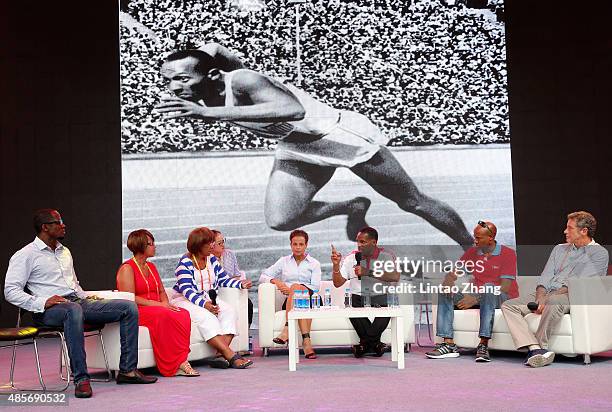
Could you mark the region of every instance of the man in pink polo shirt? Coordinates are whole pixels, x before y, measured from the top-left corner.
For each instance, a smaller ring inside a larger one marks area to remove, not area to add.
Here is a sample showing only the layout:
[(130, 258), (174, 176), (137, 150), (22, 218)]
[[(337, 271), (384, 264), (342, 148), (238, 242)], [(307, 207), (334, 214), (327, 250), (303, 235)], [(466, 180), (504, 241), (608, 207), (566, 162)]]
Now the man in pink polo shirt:
[[(479, 332), (480, 342), (477, 348), (476, 362), (489, 362), (488, 342), (491, 337), (495, 312), (505, 300), (518, 297), (518, 286), (516, 280), (516, 252), (512, 249), (498, 244), (495, 239), (497, 231), (496, 226), (491, 222), (479, 221), (473, 231), (474, 239), (474, 246), (467, 250), (460, 259), (467, 273), (471, 274), (473, 278), (471, 284), (465, 284), (455, 293), (440, 293), (438, 297), (437, 328), (437, 336), (443, 338), (443, 342), (435, 346), (434, 350), (426, 353), (427, 357), (435, 359), (458, 357), (459, 351), (453, 340), (453, 329), (454, 309), (480, 308), (480, 325)], [(442, 286), (454, 287), (459, 273), (455, 271), (447, 274)]]

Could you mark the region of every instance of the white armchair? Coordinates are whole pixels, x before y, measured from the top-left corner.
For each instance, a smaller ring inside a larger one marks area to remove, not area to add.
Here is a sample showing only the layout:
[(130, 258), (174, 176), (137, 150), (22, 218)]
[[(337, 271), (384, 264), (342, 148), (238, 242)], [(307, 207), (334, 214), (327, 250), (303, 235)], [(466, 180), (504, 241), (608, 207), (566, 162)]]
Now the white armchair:
[[(591, 354), (612, 350), (612, 330), (609, 326), (612, 315), (612, 276), (579, 279), (571, 279), (568, 286), (571, 308), (569, 314), (564, 315), (549, 341), (549, 348), (554, 352), (570, 356), (584, 355), (584, 363), (589, 364)], [(454, 341), (459, 347), (476, 348), (478, 344), (479, 316), (478, 309), (454, 310)], [(496, 309), (492, 337), (489, 343), (490, 349), (509, 350), (515, 350), (514, 343), (501, 309)], [(519, 276), (517, 279), (520, 295), (527, 295), (534, 292), (539, 278), (535, 276)], [(532, 332), (537, 330), (541, 315), (533, 314), (527, 314), (526, 319)], [(436, 327), (436, 315), (437, 305), (433, 304), (434, 332)], [(571, 302), (580, 302), (572, 305)], [(440, 338), (435, 339), (439, 342)]]
[[(273, 338), (282, 332), (286, 319), (285, 310), (280, 309), (286, 297), (280, 293), (274, 285), (269, 283), (259, 284), (258, 290), (259, 312), (259, 344), (267, 356), (269, 349), (282, 348), (286, 347), (274, 343)], [(313, 346), (338, 346), (353, 345), (359, 343), (359, 339), (348, 318), (334, 318), (332, 319), (314, 319), (310, 333)], [(414, 309), (409, 295), (400, 296), (401, 306), (404, 312), (404, 329), (405, 333), (404, 342), (408, 348), (415, 338), (414, 329)], [(332, 296), (332, 305), (342, 306), (344, 301), (344, 288), (335, 288), (332, 281), (321, 281), (320, 291), (330, 288)], [(391, 341), (391, 331), (390, 326), (384, 332), (381, 339), (388, 345)]]
[[(248, 291), (231, 288), (219, 288), (219, 298), (233, 306), (238, 315), (237, 323), (238, 335), (234, 338), (230, 347), (235, 351), (248, 351), (248, 332), (247, 303)], [(119, 370), (120, 346), (119, 323), (113, 323), (105, 326), (102, 332), (110, 370)], [(144, 368), (156, 366), (148, 329), (140, 325), (138, 341), (138, 368)], [(205, 342), (198, 329), (195, 325), (191, 331), (189, 360), (201, 359), (215, 355), (215, 351)], [(85, 346), (88, 366), (92, 368), (105, 368), (103, 353), (98, 340), (86, 340)], [(134, 294), (127, 292), (105, 291), (94, 291), (96, 295), (109, 299), (119, 299), (134, 300)], [(174, 292), (168, 287), (166, 291), (169, 296)]]

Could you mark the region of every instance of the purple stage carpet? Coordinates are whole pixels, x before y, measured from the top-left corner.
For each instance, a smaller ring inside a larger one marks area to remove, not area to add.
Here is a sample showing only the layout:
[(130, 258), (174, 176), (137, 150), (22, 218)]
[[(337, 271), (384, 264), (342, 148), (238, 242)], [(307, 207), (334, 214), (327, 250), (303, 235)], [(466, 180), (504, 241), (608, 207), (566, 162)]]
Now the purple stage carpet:
[[(579, 410), (612, 411), (612, 391), (609, 386), (612, 375), (612, 352), (593, 356), (591, 365), (584, 366), (581, 357), (569, 358), (559, 356), (552, 366), (536, 369), (523, 366), (523, 354), (508, 352), (491, 352), (493, 361), (487, 364), (475, 363), (473, 352), (466, 352), (456, 359), (430, 360), (423, 355), (427, 349), (412, 345), (412, 351), (406, 354), (406, 368), (398, 371), (388, 352), (384, 357), (355, 359), (346, 349), (320, 349), (318, 360), (305, 360), (302, 355), (297, 372), (288, 372), (287, 351), (278, 351), (264, 358), (258, 350), (253, 357), (255, 365), (247, 370), (227, 370), (211, 369), (202, 361), (192, 363), (201, 373), (200, 377), (160, 378), (157, 384), (149, 385), (117, 385), (113, 383), (93, 383), (93, 399), (75, 399), (73, 386), (68, 389), (69, 403), (67, 409), (94, 411), (248, 410), (267, 411), (273, 410), (292, 411), (434, 411), (438, 410), (467, 411), (490, 411), (511, 410), (556, 411)], [(49, 340), (41, 344), (43, 371), (49, 384), (57, 383), (58, 347), (55, 341)], [(22, 384), (36, 384), (35, 371), (31, 345), (19, 350), (17, 380)], [(7, 382), (11, 350), (3, 349), (0, 353), (1, 383)], [(37, 406), (33, 410), (40, 411), (48, 408)], [(144, 372), (159, 375), (155, 369)], [(29, 407), (18, 407), (22, 412)]]

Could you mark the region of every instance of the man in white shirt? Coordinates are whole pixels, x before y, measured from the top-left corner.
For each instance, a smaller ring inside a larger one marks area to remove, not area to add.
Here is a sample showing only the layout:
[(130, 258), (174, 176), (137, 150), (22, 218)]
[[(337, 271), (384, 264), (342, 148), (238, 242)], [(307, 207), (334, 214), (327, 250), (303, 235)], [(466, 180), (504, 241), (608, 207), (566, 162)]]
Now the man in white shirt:
[[(373, 277), (375, 267), (383, 268), (385, 262), (397, 260), (394, 253), (378, 246), (378, 233), (374, 228), (366, 227), (359, 231), (356, 238), (358, 249), (353, 251), (342, 260), (342, 256), (332, 245), (332, 253), (331, 258), (333, 267), (332, 272), (334, 286), (338, 288), (344, 285), (349, 280), (353, 307), (363, 307), (365, 302), (369, 300), (372, 306), (387, 307), (387, 298), (385, 294), (374, 294), (374, 284), (378, 282), (397, 282), (400, 277), (398, 271), (388, 272), (382, 272), (378, 277)], [(353, 355), (358, 358), (369, 352), (379, 357), (383, 355), (387, 347), (380, 340), (382, 334), (388, 325), (390, 318), (386, 317), (376, 317), (372, 323), (368, 318), (349, 318), (360, 339), (360, 343), (353, 346)], [(375, 262), (384, 262), (379, 267)]]
[(87, 370), (83, 331), (83, 323), (98, 324), (120, 322), (121, 348), (120, 371), (117, 377), (117, 383), (154, 383), (158, 378), (146, 376), (136, 369), (138, 356), (138, 311), (134, 302), (123, 300), (103, 300), (87, 294), (80, 286), (74, 270), (72, 256), (68, 248), (58, 241), (64, 239), (66, 227), (58, 211), (51, 209), (43, 209), (36, 212), (34, 216), (35, 240), (11, 256), (6, 276), (4, 293), (7, 301), (21, 308), (31, 312), (35, 322), (40, 325), (63, 328), (69, 353), (71, 368), (74, 375), (76, 397), (87, 398), (92, 396), (89, 374)]

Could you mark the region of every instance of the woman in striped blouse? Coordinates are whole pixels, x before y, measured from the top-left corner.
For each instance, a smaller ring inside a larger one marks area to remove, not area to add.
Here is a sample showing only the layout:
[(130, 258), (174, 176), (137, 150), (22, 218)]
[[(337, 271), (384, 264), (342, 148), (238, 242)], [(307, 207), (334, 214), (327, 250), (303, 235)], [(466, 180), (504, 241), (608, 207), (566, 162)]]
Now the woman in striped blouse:
[(190, 234), (187, 243), (188, 253), (182, 256), (175, 271), (177, 281), (174, 287), (175, 293), (172, 299), (172, 304), (178, 307), (182, 307), (190, 312), (191, 319), (209, 345), (216, 349), (226, 361), (216, 362), (210, 362), (211, 366), (223, 368), (230, 367), (242, 369), (252, 365), (252, 361), (244, 358), (232, 351), (229, 346), (236, 333), (236, 323), (237, 315), (232, 307), (217, 298), (215, 306), (211, 299), (211, 291), (217, 292), (220, 287), (224, 287), (248, 289), (253, 285), (250, 280), (231, 279), (225, 272), (217, 259), (211, 252), (215, 237), (213, 232), (205, 227), (195, 228)]

